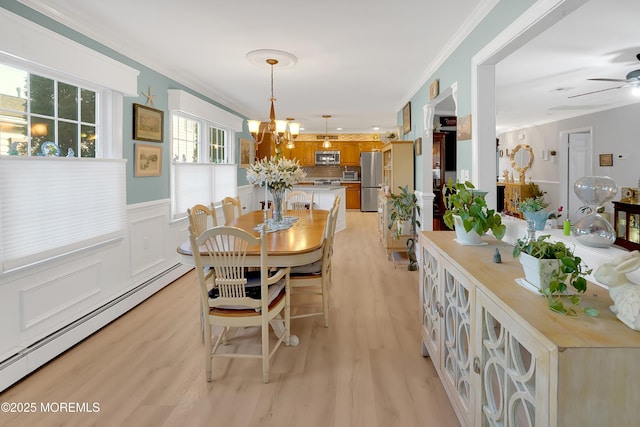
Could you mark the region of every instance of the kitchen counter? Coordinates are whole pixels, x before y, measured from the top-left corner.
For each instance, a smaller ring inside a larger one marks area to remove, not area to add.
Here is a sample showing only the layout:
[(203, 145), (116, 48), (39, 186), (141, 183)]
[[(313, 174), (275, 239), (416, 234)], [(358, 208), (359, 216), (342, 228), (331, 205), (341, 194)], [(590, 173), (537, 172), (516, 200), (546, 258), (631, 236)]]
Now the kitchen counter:
[(299, 190), (308, 193), (314, 193), (314, 206), (323, 210), (331, 210), (335, 196), (340, 196), (340, 202), (336, 227), (336, 232), (346, 228), (346, 187), (333, 185), (303, 185), (297, 184), (293, 186), (292, 190)]

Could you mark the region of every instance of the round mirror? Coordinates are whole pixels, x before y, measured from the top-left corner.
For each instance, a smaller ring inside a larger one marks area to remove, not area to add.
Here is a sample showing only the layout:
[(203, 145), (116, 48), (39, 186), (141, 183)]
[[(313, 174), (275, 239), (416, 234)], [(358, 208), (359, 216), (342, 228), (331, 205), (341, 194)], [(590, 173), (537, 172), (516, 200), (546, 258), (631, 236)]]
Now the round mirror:
[(532, 149), (529, 145), (525, 144), (518, 144), (512, 151), (510, 155), (510, 160), (512, 168), (517, 171), (521, 174), (524, 174), (532, 165), (534, 158)]

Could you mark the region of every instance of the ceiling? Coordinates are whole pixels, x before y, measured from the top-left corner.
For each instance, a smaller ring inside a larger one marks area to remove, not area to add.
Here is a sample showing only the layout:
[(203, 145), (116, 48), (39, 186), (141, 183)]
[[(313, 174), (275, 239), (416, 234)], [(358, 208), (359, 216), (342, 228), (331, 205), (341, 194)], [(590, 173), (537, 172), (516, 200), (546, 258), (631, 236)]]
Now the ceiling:
[[(267, 64), (258, 66), (246, 60), (246, 54), (257, 49), (281, 50), (296, 55), (297, 63), (289, 67), (274, 67), (275, 110), (278, 118), (293, 117), (303, 125), (305, 133), (324, 133), (325, 127), (324, 113), (332, 115), (328, 122), (329, 132), (356, 133), (395, 129), (397, 113), (485, 13), (495, 0), (451, 0), (444, 2), (413, 0), (373, 3), (367, 0), (327, 0), (304, 5), (292, 0), (257, 1), (153, 0), (49, 0), (45, 2), (21, 0), (25, 4), (117, 51), (251, 118), (266, 120), (268, 116), (270, 89), (270, 70)], [(501, 130), (519, 128), (636, 102), (627, 89), (613, 90), (572, 99), (567, 96), (616, 86), (612, 83), (586, 81), (591, 77), (623, 78), (630, 71), (640, 67), (634, 55), (640, 52), (640, 33), (637, 29), (640, 7), (638, 0), (592, 0), (496, 66), (497, 127)]]
[(593, 81), (587, 79), (594, 78), (624, 79), (630, 71), (640, 69), (640, 61), (635, 57), (640, 51), (640, 0), (591, 0), (496, 65), (496, 120), (498, 132), (550, 122), (640, 102), (640, 97), (631, 94), (631, 88), (615, 89), (572, 98), (570, 96), (617, 87), (624, 83)]

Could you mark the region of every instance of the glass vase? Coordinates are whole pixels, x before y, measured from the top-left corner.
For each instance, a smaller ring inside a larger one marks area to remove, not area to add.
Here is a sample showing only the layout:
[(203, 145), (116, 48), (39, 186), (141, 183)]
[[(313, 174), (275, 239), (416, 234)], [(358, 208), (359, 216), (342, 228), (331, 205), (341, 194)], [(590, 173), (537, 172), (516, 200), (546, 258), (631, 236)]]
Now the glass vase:
[(269, 190), (271, 193), (273, 201), (273, 213), (272, 220), (276, 223), (283, 223), (283, 202), (284, 198), (285, 190), (284, 188), (275, 188), (269, 187)]
[(534, 221), (534, 229), (537, 231), (543, 231), (546, 225), (546, 222), (550, 214), (550, 212), (546, 210), (540, 210), (538, 211), (524, 211), (523, 213), (527, 222), (530, 221)]
[(617, 192), (617, 187), (613, 179), (605, 176), (587, 176), (577, 179), (574, 185), (574, 191), (577, 196), (587, 207), (588, 214), (581, 218), (575, 223), (574, 234), (578, 242), (590, 247), (609, 247), (615, 243), (616, 236), (615, 231), (609, 221), (597, 212), (599, 208), (616, 196)]

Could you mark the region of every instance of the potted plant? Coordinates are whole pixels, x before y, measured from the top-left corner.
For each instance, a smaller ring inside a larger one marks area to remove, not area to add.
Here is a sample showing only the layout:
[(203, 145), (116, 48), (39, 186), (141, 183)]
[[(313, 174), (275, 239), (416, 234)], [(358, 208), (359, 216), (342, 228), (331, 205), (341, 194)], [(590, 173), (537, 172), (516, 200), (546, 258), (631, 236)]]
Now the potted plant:
[(422, 226), (418, 218), (421, 212), (417, 202), (417, 198), (414, 193), (409, 193), (408, 185), (402, 187), (399, 186), (400, 194), (390, 194), (390, 221), (388, 228), (392, 230), (395, 223), (395, 232), (396, 238), (403, 234), (409, 234), (414, 235), (416, 228)]
[(502, 239), (506, 231), (506, 227), (501, 221), (501, 216), (492, 209), (488, 209), (485, 198), (486, 192), (477, 191), (473, 184), (468, 182), (453, 184), (451, 178), (444, 190), (444, 198), (446, 209), (443, 219), (448, 228), (456, 230), (457, 240), (464, 244), (482, 244), (480, 236), (490, 230), (498, 240)]
[(550, 205), (545, 202), (543, 196), (535, 196), (523, 200), (518, 205), (518, 209), (524, 214), (526, 221), (533, 221), (535, 230), (544, 230), (546, 221), (551, 213), (546, 208)]
[[(570, 316), (576, 316), (576, 309), (580, 306), (581, 298), (576, 294), (567, 294), (568, 284), (579, 293), (585, 293), (587, 286), (586, 276), (592, 271), (582, 262), (581, 258), (575, 255), (573, 250), (561, 241), (554, 242), (549, 239), (551, 235), (544, 235), (534, 239), (518, 239), (514, 245), (513, 254), (514, 259), (519, 257), (524, 270), (527, 282), (538, 288), (540, 293), (544, 296), (550, 309), (556, 312)], [(597, 310), (590, 308), (584, 308), (583, 311), (590, 316), (595, 316), (599, 314)], [(568, 301), (569, 305), (565, 305), (564, 299)]]

